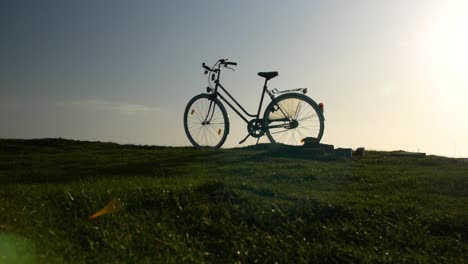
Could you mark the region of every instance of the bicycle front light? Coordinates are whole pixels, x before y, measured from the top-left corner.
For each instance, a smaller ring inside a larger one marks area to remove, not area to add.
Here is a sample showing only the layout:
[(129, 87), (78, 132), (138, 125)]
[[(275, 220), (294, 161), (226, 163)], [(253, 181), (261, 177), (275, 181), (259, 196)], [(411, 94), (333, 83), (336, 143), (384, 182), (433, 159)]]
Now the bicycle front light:
[(208, 93), (212, 93), (213, 91), (213, 89), (209, 87), (206, 87), (207, 94)]
[(321, 103), (319, 103), (319, 107), (322, 113), (324, 112), (324, 105), (321, 101)]

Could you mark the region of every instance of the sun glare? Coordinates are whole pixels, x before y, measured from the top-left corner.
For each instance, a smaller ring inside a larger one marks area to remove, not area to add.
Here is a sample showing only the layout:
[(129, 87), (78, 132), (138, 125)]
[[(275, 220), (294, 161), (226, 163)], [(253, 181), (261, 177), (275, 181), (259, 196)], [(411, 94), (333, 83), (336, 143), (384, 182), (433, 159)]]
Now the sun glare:
[[(428, 49), (427, 51), (436, 74), (440, 74), (446, 78), (450, 78), (450, 82), (455, 82), (459, 84), (460, 89), (468, 84), (468, 1), (464, 0), (446, 1), (438, 11), (439, 14), (435, 18), (428, 37), (427, 45)], [(468, 94), (465, 87), (464, 92)]]

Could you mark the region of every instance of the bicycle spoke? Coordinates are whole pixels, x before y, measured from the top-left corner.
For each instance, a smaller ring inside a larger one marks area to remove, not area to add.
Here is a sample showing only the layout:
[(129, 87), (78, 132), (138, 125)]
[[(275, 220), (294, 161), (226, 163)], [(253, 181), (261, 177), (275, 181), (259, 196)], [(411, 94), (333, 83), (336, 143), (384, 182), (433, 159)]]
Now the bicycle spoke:
[(302, 133), (301, 133), (299, 129), (297, 130), (299, 131), (297, 131), (301, 137), (301, 139), (304, 139), (305, 138)]
[(270, 133), (271, 135), (275, 134), (282, 133), (289, 131), (290, 130), (280, 130), (282, 131), (278, 131)]
[(294, 145), (295, 141), (296, 143), (295, 136), (295, 128), (292, 132), (292, 137), (290, 138), (291, 140), (291, 145)]
[(286, 130), (286, 133), (282, 134), (282, 136), (280, 136), (279, 140), (278, 138), (279, 141), (287, 135), (290, 131), (291, 130)]
[(314, 108), (310, 108), (305, 111), (307, 111), (304, 115), (300, 115), (303, 116), (303, 118), (311, 116), (317, 116), (317, 115)]
[(210, 136), (210, 138), (215, 138), (215, 136), (213, 134), (211, 129), (213, 129), (211, 127), (207, 127), (207, 134), (211, 135)]
[(302, 129), (303, 127), (303, 129), (308, 131), (312, 134), (314, 134), (316, 133), (311, 130), (307, 128), (300, 125)]
[(295, 113), (294, 118), (294, 119), (298, 119), (297, 118), (299, 114), (302, 103), (302, 100), (300, 100), (298, 104), (298, 106)]
[(301, 119), (297, 119), (298, 122), (301, 121), (311, 120), (316, 119), (317, 116), (312, 116), (310, 117), (309, 117)]
[(315, 112), (313, 107), (312, 107), (309, 105), (308, 104), (309, 107), (306, 106), (305, 109), (306, 113), (307, 114), (303, 114), (304, 112), (304, 108), (302, 109), (301, 110), (301, 111), (298, 116), (297, 119), (299, 119), (299, 116), (306, 116), (308, 115), (308, 111), (310, 111)]
[(201, 145), (203, 144), (204, 136), (204, 129), (203, 125), (200, 129), (200, 131), (199, 135), (197, 139), (197, 143)]
[(192, 127), (188, 127), (192, 130), (193, 130), (193, 135), (195, 136), (197, 132), (199, 132), (202, 127), (203, 126), (190, 126)]
[(200, 132), (200, 131), (202, 128), (203, 127), (199, 127), (198, 129), (194, 131), (193, 135), (195, 136), (193, 137), (196, 137), (199, 138), (197, 137)]
[(207, 145), (206, 144), (208, 140), (207, 137), (206, 128), (207, 127), (203, 126), (203, 145)]

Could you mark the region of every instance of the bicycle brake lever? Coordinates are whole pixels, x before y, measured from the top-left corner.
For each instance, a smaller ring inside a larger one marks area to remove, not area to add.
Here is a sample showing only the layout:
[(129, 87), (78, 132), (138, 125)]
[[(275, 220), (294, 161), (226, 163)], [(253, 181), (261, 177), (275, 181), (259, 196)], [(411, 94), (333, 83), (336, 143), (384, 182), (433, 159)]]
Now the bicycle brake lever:
[(235, 72), (236, 71), (232, 68), (225, 66), (225, 68), (229, 69)]

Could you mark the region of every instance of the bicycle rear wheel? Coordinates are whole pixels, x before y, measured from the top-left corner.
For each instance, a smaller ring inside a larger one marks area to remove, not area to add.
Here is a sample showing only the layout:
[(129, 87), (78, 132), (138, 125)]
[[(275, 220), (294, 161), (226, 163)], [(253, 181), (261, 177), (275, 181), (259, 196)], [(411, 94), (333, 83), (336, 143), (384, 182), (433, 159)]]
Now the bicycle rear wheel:
[(201, 94), (192, 98), (187, 105), (184, 112), (184, 128), (187, 136), (192, 145), (200, 149), (217, 149), (223, 145), (229, 132), (229, 122), (227, 113), (224, 107), (219, 100), (208, 94)]
[(265, 130), (267, 136), (272, 143), (279, 143), (287, 145), (302, 145), (305, 138), (312, 138), (319, 143), (323, 135), (324, 127), (324, 117), (318, 105), (311, 99), (305, 95), (294, 93), (290, 93), (279, 96), (267, 106), (264, 114)]

